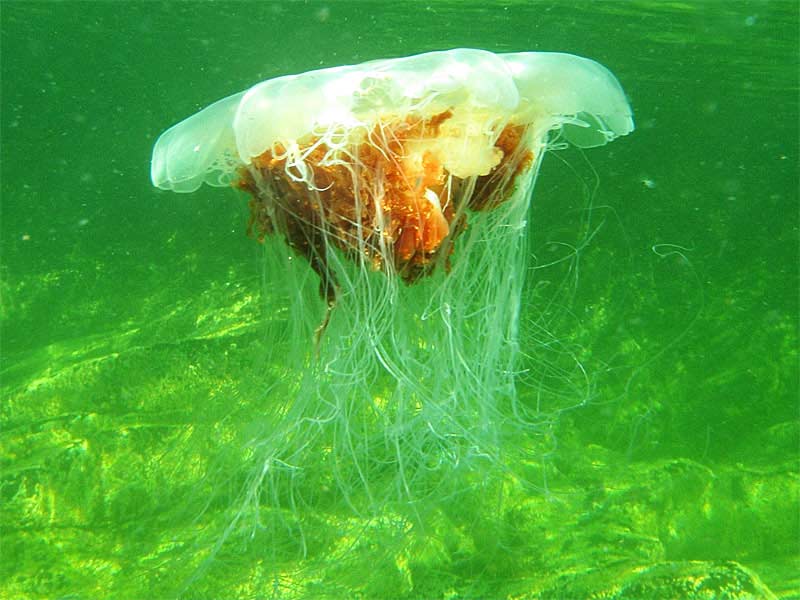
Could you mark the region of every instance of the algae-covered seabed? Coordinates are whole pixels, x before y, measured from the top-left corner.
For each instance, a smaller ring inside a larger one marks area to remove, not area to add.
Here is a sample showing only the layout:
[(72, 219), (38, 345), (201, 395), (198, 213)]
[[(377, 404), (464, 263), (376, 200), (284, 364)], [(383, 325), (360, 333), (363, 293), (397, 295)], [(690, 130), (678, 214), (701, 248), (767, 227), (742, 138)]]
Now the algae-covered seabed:
[[(2, 79), (2, 348), (0, 596), (7, 598), (616, 598), (800, 598), (798, 479), (798, 18), (796, 2), (509, 2), (486, 8), (469, 2), (210, 4), (4, 2), (0, 7)], [(264, 360), (286, 313), (270, 298), (270, 273), (261, 272), (261, 249), (245, 236), (246, 202), (234, 191), (206, 189), (185, 197), (152, 190), (148, 175), (151, 144), (162, 130), (208, 103), (264, 78), (326, 66), (459, 46), (494, 50), (557, 50), (589, 56), (608, 66), (620, 79), (635, 110), (637, 132), (606, 147), (584, 153), (559, 150), (545, 159), (530, 215), (532, 267), (522, 317), (521, 399), (541, 414), (541, 430), (510, 453), (505, 475), (432, 505), (419, 521), (390, 507), (363, 521), (328, 489), (287, 516), (281, 532), (252, 525), (252, 535), (231, 535), (217, 546), (239, 508), (260, 416), (271, 401), (270, 384), (303, 366)]]

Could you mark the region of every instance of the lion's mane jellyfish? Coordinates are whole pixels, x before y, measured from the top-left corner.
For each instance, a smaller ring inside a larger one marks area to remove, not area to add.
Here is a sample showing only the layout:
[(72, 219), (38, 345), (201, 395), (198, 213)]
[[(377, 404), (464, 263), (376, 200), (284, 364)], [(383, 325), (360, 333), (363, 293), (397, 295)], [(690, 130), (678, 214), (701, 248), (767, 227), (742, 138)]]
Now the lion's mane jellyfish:
[(530, 431), (532, 407), (514, 389), (519, 357), (518, 325), (522, 289), (528, 267), (528, 209), (536, 176), (549, 144), (567, 142), (582, 147), (600, 146), (633, 130), (632, 113), (619, 83), (606, 68), (588, 59), (557, 53), (495, 54), (481, 50), (458, 49), (277, 77), (219, 101), (168, 130), (156, 142), (152, 159), (152, 182), (161, 189), (190, 193), (204, 184), (239, 188), (249, 200), (248, 234), (265, 245), (264, 274), (272, 355), (264, 366), (265, 411), (253, 441), (254, 468), (244, 496), (254, 513), (296, 511), (298, 503), (332, 506), (330, 497), (359, 514), (373, 515), (391, 505), (396, 513), (416, 513), (423, 504), (481, 484), (494, 467), (507, 468), (506, 454)]

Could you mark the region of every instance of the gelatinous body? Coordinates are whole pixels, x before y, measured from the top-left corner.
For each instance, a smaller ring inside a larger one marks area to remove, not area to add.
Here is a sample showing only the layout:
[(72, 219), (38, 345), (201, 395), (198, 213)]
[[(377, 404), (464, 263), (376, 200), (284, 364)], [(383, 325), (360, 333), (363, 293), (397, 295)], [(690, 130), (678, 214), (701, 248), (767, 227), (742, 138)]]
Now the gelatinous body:
[(161, 189), (190, 193), (204, 184), (235, 187), (249, 194), (251, 235), (265, 244), (265, 292), (275, 310), (267, 321), (273, 355), (263, 369), (269, 396), (252, 450), (253, 467), (243, 503), (258, 513), (296, 507), (297, 498), (316, 498), (337, 489), (342, 504), (362, 515), (376, 515), (388, 504), (419, 512), (424, 502), (460, 492), (508, 464), (505, 456), (522, 448), (536, 421), (536, 404), (518, 396), (516, 383), (519, 355), (518, 326), (527, 259), (528, 209), (536, 176), (549, 144), (556, 140), (591, 148), (633, 131), (632, 111), (612, 73), (593, 61), (565, 54), (532, 53), (496, 54), (478, 50), (458, 49), (278, 77), (218, 102), (163, 133), (153, 149), (152, 182)]
[(527, 53), (497, 55), (477, 50), (457, 49), (271, 79), (219, 102), (165, 132), (154, 147), (152, 178), (157, 187), (185, 192), (195, 190), (203, 181), (212, 185), (233, 184), (251, 193), (251, 230), (259, 239), (275, 230), (319, 273), (323, 295), (333, 302), (337, 281), (326, 256), (333, 246), (355, 260), (397, 274), (409, 283), (449, 260), (453, 242), (468, 224), (467, 212), (495, 207), (509, 198), (519, 174), (530, 172), (547, 133), (563, 129), (567, 138), (583, 146), (600, 145), (633, 129), (631, 114), (617, 81), (603, 67), (589, 60), (563, 54)]

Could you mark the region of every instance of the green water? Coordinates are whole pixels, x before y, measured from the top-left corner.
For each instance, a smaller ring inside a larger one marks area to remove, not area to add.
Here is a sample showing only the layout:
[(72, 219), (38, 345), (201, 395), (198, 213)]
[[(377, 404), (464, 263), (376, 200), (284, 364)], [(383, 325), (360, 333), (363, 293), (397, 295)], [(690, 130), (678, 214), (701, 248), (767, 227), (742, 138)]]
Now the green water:
[[(483, 4), (467, 2), (195, 3), (0, 3), (0, 183), (2, 195), (2, 342), (0, 598), (526, 598), (800, 598), (800, 516), (798, 388), (798, 3), (761, 0), (744, 2), (528, 2)], [(397, 525), (393, 511), (366, 519), (320, 502), (297, 517), (307, 532), (305, 555), (287, 542), (297, 531), (271, 532), (257, 527), (216, 547), (241, 504), (239, 496), (251, 466), (248, 446), (270, 393), (258, 382), (294, 365), (265, 364), (265, 322), (282, 317), (264, 298), (271, 274), (262, 274), (260, 247), (245, 236), (246, 202), (233, 191), (204, 188), (189, 196), (159, 192), (149, 184), (149, 153), (159, 132), (205, 105), (267, 77), (460, 45), (497, 51), (552, 50), (588, 56), (611, 68), (629, 95), (638, 127), (633, 134), (596, 151), (557, 151), (544, 158), (530, 216), (532, 265), (522, 320), (523, 371), (519, 377), (520, 395), (545, 416), (530, 461), (509, 468), (520, 477), (499, 486), (496, 496), (443, 499), (422, 530)]]

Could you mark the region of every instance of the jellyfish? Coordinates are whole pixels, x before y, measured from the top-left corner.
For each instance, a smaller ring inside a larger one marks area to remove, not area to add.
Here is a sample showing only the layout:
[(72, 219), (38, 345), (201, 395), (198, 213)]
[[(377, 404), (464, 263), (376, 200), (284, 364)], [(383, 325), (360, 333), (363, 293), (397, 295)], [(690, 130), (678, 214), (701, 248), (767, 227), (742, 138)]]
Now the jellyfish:
[(264, 361), (264, 415), (252, 439), (251, 471), (236, 518), (278, 511), (290, 514), (324, 494), (358, 515), (376, 515), (387, 508), (408, 513), (484, 481), (488, 473), (508, 468), (507, 455), (532, 428), (531, 408), (519, 395), (516, 384), (520, 353), (519, 324), (523, 287), (530, 260), (526, 247), (530, 203), (536, 177), (547, 149), (564, 142), (583, 148), (601, 146), (634, 130), (632, 113), (620, 84), (606, 68), (591, 60), (567, 54), (527, 52), (500, 54), (474, 49), (454, 49), (276, 77), (221, 100), (163, 132), (153, 148), (151, 175), (155, 187), (184, 194), (204, 185), (235, 188), (249, 202), (248, 234), (264, 246), (264, 295), (269, 298), (273, 355)]

